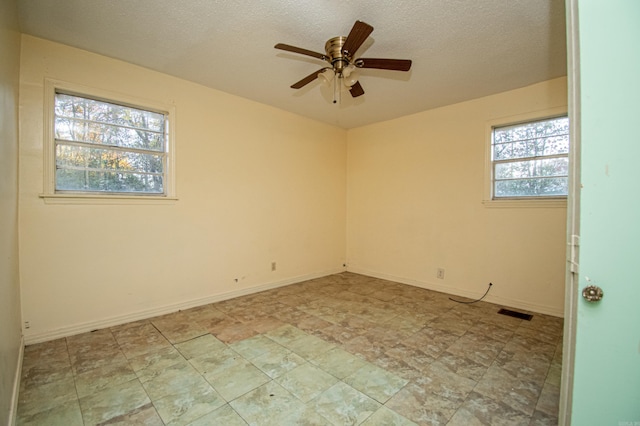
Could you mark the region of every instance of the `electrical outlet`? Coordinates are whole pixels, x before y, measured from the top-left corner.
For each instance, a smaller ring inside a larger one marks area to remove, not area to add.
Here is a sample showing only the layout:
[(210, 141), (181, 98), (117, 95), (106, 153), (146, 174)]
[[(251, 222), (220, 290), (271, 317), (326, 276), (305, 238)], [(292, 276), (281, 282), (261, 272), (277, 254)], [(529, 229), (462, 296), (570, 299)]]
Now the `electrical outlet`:
[(276, 271), (276, 263), (275, 261), (271, 263), (271, 271)]
[(445, 277), (445, 270), (442, 268), (438, 268), (436, 277), (439, 279), (444, 279)]
[(25, 329), (29, 329), (30, 327), (30, 323), (29, 321), (25, 321), (24, 323), (24, 327)]

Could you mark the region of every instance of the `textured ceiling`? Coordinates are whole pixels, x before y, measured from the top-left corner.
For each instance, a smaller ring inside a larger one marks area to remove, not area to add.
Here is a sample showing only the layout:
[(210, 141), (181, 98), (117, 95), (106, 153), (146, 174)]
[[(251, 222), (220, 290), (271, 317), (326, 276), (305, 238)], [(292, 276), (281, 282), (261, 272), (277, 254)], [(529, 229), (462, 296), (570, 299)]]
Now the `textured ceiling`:
[[(566, 75), (565, 18), (563, 0), (419, 0), (408, 1), (368, 0), (134, 0), (20, 0), (20, 24), (23, 32), (139, 65), (344, 128), (352, 128), (503, 91)], [(323, 53), (326, 40), (335, 36), (348, 34), (356, 19), (374, 26), (374, 31), (355, 56), (412, 59), (414, 65), (409, 73), (374, 69), (361, 70), (361, 82), (366, 94), (358, 98), (343, 96), (341, 105), (332, 105), (332, 90), (316, 81), (299, 90), (290, 89), (290, 85), (327, 64), (313, 58), (274, 49), (275, 43), (284, 43)]]

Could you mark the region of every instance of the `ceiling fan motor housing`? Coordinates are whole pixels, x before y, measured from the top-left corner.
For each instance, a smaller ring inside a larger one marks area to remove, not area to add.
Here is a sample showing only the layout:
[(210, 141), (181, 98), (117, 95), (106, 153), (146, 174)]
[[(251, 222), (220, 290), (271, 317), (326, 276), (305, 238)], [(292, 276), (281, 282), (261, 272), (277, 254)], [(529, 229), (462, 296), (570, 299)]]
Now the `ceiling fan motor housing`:
[(343, 51), (342, 48), (346, 41), (347, 37), (343, 36), (340, 36), (329, 39), (325, 45), (325, 50), (331, 64), (335, 72), (339, 74), (350, 64), (351, 57), (349, 56), (349, 52)]

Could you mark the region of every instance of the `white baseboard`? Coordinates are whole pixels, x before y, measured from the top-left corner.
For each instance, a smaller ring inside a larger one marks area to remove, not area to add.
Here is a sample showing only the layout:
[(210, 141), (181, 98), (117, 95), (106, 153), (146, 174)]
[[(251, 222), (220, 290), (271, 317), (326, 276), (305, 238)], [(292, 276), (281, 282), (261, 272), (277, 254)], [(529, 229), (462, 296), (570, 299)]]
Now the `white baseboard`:
[(150, 318), (225, 300), (293, 284), (338, 273), (345, 272), (343, 267), (334, 269), (290, 278), (278, 281), (267, 283), (252, 287), (213, 295), (205, 297), (157, 307), (128, 314), (54, 329), (32, 334), (25, 336), (25, 344), (28, 345), (43, 342), (105, 328)]
[[(43, 342), (104, 328), (115, 326), (131, 322), (150, 318), (225, 300), (297, 283), (308, 280), (343, 272), (343, 268), (334, 269), (295, 277), (243, 289), (157, 307), (119, 316), (49, 330), (24, 336), (23, 343), (27, 345)], [(346, 271), (377, 278), (384, 279), (444, 293), (474, 299), (480, 298), (482, 294), (440, 285), (436, 283), (420, 281), (356, 267), (348, 267)], [(485, 300), (500, 305), (563, 318), (564, 314), (562, 309), (528, 302), (521, 300), (501, 297), (488, 294)]]
[[(408, 278), (396, 276), (366, 269), (348, 266), (348, 271), (359, 274), (401, 283), (411, 285), (417, 287), (472, 299), (479, 299), (483, 294), (450, 287), (431, 282), (426, 282)], [(493, 303), (507, 307), (515, 308), (562, 318), (564, 314), (563, 308), (558, 308), (550, 306), (527, 302), (523, 300), (502, 297), (489, 294), (484, 300), (488, 302)]]
[(24, 337), (21, 337), (20, 346), (14, 379), (13, 387), (12, 391), (11, 404), (8, 421), (8, 426), (15, 426), (17, 421), (17, 411), (19, 398), (19, 394), (21, 378), (22, 367), (24, 355), (24, 349), (25, 345), (24, 341)]

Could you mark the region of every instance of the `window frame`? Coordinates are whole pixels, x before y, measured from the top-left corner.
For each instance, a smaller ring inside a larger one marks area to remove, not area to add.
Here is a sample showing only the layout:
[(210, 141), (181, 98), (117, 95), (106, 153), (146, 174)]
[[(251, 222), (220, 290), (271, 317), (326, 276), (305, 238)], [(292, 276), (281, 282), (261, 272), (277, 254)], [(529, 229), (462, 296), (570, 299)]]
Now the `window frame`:
[[(175, 105), (152, 101), (109, 91), (51, 79), (45, 79), (44, 108), (44, 137), (43, 158), (44, 162), (43, 173), (44, 180), (43, 193), (39, 195), (47, 203), (62, 204), (66, 203), (81, 204), (146, 203), (163, 203), (167, 201), (176, 201), (175, 172)], [(55, 100), (57, 92), (110, 103), (164, 114), (166, 122), (165, 140), (165, 148), (166, 162), (163, 181), (164, 193), (86, 192), (82, 191), (64, 190), (57, 191), (55, 185), (56, 171), (55, 128)]]
[(494, 197), (494, 164), (492, 156), (493, 140), (493, 133), (495, 128), (511, 126), (561, 117), (568, 115), (568, 110), (566, 106), (562, 106), (513, 116), (504, 117), (492, 120), (486, 122), (485, 131), (485, 162), (484, 185), (483, 204), (488, 207), (541, 207), (543, 208), (566, 207), (567, 203), (567, 196), (534, 196), (512, 197)]

